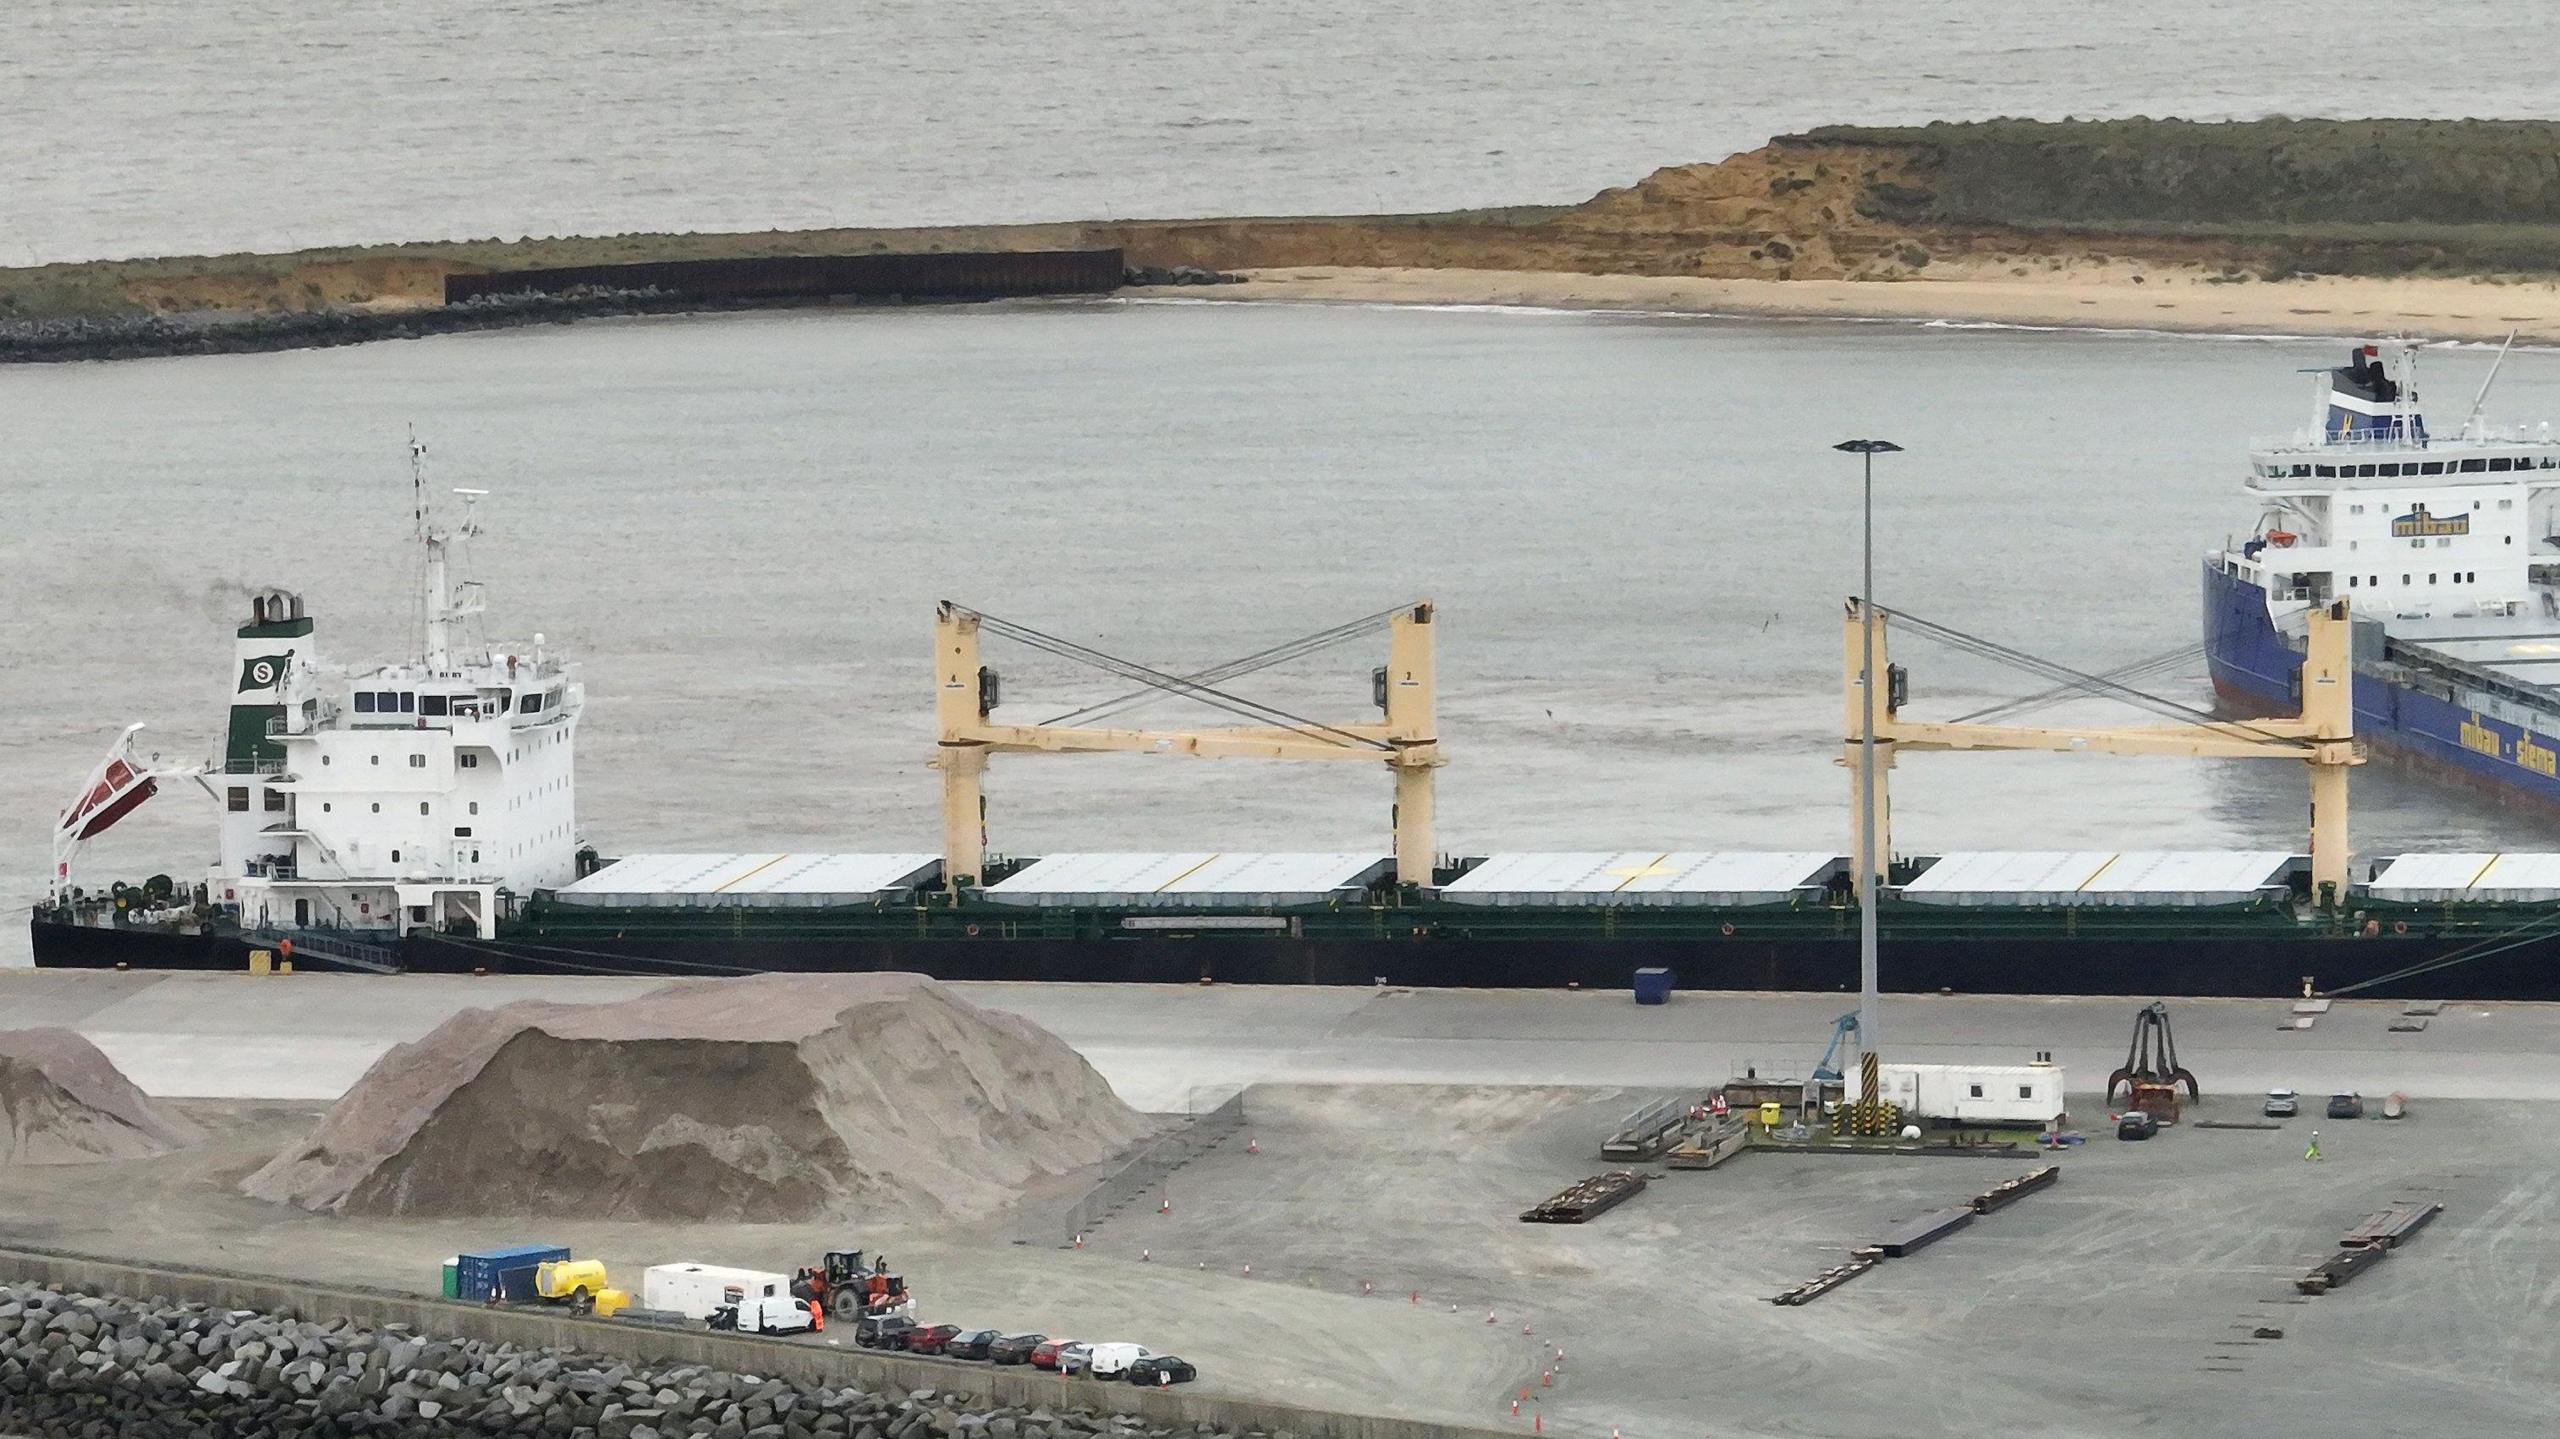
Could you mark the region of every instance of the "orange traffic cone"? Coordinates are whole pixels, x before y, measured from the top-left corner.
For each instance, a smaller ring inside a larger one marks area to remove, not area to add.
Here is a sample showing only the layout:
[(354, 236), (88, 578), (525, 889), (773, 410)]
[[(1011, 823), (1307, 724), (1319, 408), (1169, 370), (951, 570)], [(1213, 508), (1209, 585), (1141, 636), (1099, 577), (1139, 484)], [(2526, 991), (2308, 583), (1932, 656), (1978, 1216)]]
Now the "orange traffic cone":
[(1252, 1271), (1252, 1266), (1248, 1263), (1243, 1266), (1243, 1277), (1251, 1277)]
[(1373, 1285), (1368, 1281), (1364, 1280), (1362, 1292), (1366, 1296), (1373, 1293)]
[(1142, 1249), (1142, 1262), (1151, 1261), (1151, 1250), (1147, 1249)]
[(1511, 1402), (1510, 1411), (1515, 1418), (1520, 1411), (1520, 1401), (1516, 1399)]
[(1074, 1237), (1073, 1248), (1081, 1250), (1084, 1246), (1080, 1231)]
[(1165, 1214), (1170, 1214), (1170, 1203), (1169, 1196), (1161, 1201), (1159, 1212)]
[(1541, 1383), (1541, 1387), (1552, 1387), (1553, 1381), (1552, 1369), (1542, 1371)]
[(1490, 1309), (1485, 1323), (1492, 1325), (1498, 1322), (1497, 1315)]
[(1524, 1321), (1523, 1332), (1524, 1336), (1532, 1335), (1533, 1331), (1529, 1322)]
[(1259, 1154), (1258, 1141), (1249, 1136), (1246, 1153), (1251, 1154)]

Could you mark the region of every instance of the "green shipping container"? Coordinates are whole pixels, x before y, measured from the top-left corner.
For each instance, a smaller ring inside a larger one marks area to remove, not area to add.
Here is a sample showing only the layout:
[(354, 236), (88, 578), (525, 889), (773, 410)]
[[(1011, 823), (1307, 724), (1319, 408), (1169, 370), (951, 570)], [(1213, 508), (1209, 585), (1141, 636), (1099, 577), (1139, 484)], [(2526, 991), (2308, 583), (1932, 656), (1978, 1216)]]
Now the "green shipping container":
[(441, 1292), (443, 1297), (449, 1300), (458, 1298), (458, 1280), (459, 1260), (458, 1256), (444, 1261), (442, 1268)]

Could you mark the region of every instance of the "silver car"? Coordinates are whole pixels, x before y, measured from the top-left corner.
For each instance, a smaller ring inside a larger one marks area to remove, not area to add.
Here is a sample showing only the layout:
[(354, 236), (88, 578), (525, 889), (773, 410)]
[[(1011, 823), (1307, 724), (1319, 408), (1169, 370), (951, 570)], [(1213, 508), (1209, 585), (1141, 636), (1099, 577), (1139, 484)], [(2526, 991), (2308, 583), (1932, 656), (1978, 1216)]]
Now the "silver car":
[(1058, 1372), (1064, 1375), (1078, 1375), (1086, 1372), (1090, 1365), (1093, 1343), (1079, 1342), (1064, 1346), (1058, 1352)]
[(2299, 1112), (2299, 1102), (2297, 1092), (2284, 1088), (2276, 1088), (2267, 1092), (2263, 1108), (2265, 1116), (2275, 1118), (2294, 1118)]

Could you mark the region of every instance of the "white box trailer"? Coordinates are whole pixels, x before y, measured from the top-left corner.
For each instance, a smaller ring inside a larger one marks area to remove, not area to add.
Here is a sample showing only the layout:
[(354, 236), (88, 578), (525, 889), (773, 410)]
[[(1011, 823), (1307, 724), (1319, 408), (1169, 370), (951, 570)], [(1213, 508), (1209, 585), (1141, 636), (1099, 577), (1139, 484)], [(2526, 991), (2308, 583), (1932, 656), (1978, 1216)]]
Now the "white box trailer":
[(719, 1308), (760, 1297), (790, 1298), (789, 1277), (774, 1273), (688, 1263), (656, 1265), (644, 1270), (642, 1301), (644, 1308), (680, 1313), (690, 1319), (704, 1320)]
[[(1911, 1064), (1879, 1064), (1879, 1098), (1899, 1106), (1910, 1118), (1956, 1124), (2047, 1125), (2064, 1113), (2065, 1078), (2061, 1066), (2048, 1063), (2019, 1065)], [(1846, 1082), (1850, 1097), (1855, 1099), (1858, 1080), (1853, 1070)]]

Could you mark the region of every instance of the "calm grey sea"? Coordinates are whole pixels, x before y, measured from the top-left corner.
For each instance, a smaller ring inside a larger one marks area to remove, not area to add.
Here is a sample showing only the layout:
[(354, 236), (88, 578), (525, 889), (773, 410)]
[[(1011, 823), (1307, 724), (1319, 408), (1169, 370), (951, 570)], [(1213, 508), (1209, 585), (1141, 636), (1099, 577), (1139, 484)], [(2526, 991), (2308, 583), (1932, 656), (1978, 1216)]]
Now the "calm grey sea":
[(444, 237), (1206, 214), (1366, 211), (1574, 201), (1665, 164), (1717, 159), (1779, 132), (1829, 122), (2026, 116), (2552, 115), (2560, 102), (2539, 61), (2560, 37), (2560, 13), (2530, 0), (2326, 0), (2319, 4), (1928, 0), (1472, 0), (1452, 5), (1323, 0), (740, 0), (637, 4), (621, 0), (14, 0), (0, 7), (0, 263)]
[[(1203, 665), (1422, 595), (1443, 604), (1444, 848), (1832, 847), (1849, 827), (1838, 752), (1838, 600), (1856, 585), (1856, 471), (1828, 443), (1874, 432), (1909, 446), (1881, 471), (1879, 595), (1918, 614), (2096, 669), (2197, 639), (2199, 550), (2252, 519), (2237, 483), (2247, 439), (2300, 424), (2332, 344), (1498, 312), (1111, 302), (619, 321), (301, 353), (0, 370), (11, 515), (0, 541), (0, 886), (14, 915), (42, 886), (45, 823), (118, 727), (138, 719), (165, 757), (200, 758), (217, 744), (243, 588), (281, 583), (309, 597), (324, 654), (377, 658), (410, 643), (407, 424), (430, 438), (436, 484), (489, 488), (476, 560), (498, 626), (576, 651), (591, 689), (580, 778), (585, 829), (603, 848), (933, 848), (929, 618), (943, 596), (1147, 662)], [(1897, 780), (1900, 847), (2292, 847), (2302, 840), (2305, 780), (2295, 766), (2058, 756), (1922, 756)], [(1000, 759), (990, 801), (999, 849), (1384, 847), (1385, 772), (1165, 759)], [(2354, 781), (2361, 851), (2548, 846), (2533, 822), (2372, 766)], [(210, 801), (176, 785), (95, 850), (94, 878), (197, 870), (209, 855)], [(1360, 715), (1378, 653), (1354, 649), (1250, 686), (1305, 713)], [(2034, 685), (1909, 645), (1916, 703), (1942, 715)], [(1117, 690), (996, 646), (1009, 707), (1041, 717)], [(2498, 419), (2560, 414), (2560, 356), (2514, 355), (2489, 406)], [(2475, 349), (2434, 352), (2425, 391), (2441, 414), (2464, 409), (2491, 357)], [(2160, 685), (2201, 704), (2200, 665)]]

